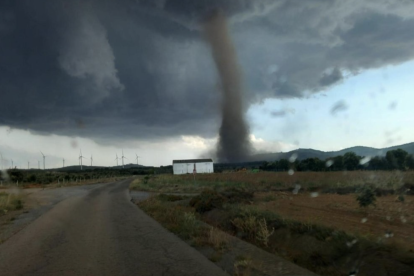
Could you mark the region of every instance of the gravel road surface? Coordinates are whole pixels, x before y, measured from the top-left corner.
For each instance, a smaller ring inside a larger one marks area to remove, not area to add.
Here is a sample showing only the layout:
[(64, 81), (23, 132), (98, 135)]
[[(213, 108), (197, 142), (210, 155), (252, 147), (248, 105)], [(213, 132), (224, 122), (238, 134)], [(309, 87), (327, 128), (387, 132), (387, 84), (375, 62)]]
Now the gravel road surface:
[(145, 214), (131, 202), (128, 190), (129, 180), (99, 185), (79, 194), (75, 193), (70, 197), (61, 201), (41, 216), (0, 245), (0, 275), (146, 275), (227, 275), (197, 251), (186, 244)]

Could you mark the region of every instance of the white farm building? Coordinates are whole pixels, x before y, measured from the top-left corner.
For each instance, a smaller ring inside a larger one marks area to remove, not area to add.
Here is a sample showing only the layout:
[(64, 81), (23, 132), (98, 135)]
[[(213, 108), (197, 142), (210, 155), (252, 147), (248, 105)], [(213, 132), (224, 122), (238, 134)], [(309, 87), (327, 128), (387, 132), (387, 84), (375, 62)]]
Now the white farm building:
[(213, 163), (213, 159), (190, 159), (186, 160), (173, 160), (173, 173), (174, 175), (191, 173), (214, 173)]

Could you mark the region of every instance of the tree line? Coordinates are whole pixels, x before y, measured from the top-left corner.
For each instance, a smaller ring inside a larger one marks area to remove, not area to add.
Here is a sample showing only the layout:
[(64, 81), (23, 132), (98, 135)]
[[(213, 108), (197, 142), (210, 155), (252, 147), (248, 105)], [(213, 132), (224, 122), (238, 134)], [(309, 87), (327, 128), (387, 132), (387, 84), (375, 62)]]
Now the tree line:
[(272, 162), (264, 162), (260, 168), (261, 170), (272, 171), (286, 171), (290, 170), (299, 171), (337, 171), (350, 170), (348, 171), (357, 170), (405, 170), (414, 169), (414, 156), (401, 149), (397, 149), (388, 151), (385, 156), (376, 156), (372, 158), (359, 156), (354, 152), (348, 152), (343, 155), (329, 158), (322, 160), (318, 158), (309, 158), (302, 160), (294, 160), (282, 159)]
[(47, 171), (41, 170), (32, 170), (10, 169), (0, 174), (0, 185), (4, 183), (31, 183), (48, 184), (58, 182), (72, 182), (81, 180), (86, 180), (117, 177), (136, 175), (141, 175), (154, 174), (154, 170), (158, 174), (162, 169), (146, 168), (142, 168), (130, 168), (122, 169), (102, 168), (98, 168), (90, 170), (76, 171), (65, 171), (51, 170)]

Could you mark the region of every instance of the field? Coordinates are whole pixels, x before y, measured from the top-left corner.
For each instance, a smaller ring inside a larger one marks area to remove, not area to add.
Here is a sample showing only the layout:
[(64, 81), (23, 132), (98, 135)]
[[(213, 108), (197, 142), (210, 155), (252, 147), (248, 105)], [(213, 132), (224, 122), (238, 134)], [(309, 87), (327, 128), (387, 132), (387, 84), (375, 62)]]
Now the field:
[[(160, 214), (157, 210), (174, 212), (174, 216), (179, 217), (181, 211), (187, 214), (194, 214), (199, 220), (283, 257), (321, 275), (347, 275), (354, 270), (359, 270), (358, 275), (410, 275), (414, 269), (414, 171), (354, 171), (350, 172), (300, 172), (290, 175), (285, 172), (241, 172), (198, 175), (184, 175), (180, 176), (166, 175), (141, 177), (132, 183), (131, 188), (165, 194), (138, 205), (172, 231), (180, 236), (180, 220), (169, 221), (171, 216)], [(369, 206), (361, 207), (356, 199), (361, 192), (361, 187), (370, 187), (375, 200)], [(171, 194), (184, 195), (189, 198), (174, 198)], [(190, 239), (199, 240), (195, 233)]]
[(169, 175), (161, 175), (156, 177), (148, 176), (145, 184), (143, 181), (139, 188), (147, 191), (166, 192), (189, 192), (200, 191), (205, 188), (236, 187), (251, 189), (258, 191), (283, 190), (293, 190), (296, 185), (300, 185), (302, 190), (311, 191), (334, 192), (343, 190), (344, 192), (351, 191), (359, 186), (369, 184), (383, 190), (397, 190), (405, 184), (409, 184), (414, 185), (414, 171), (401, 172), (399, 171), (356, 171), (334, 172), (297, 172), (290, 176), (287, 172), (256, 172), (246, 172), (205, 174), (199, 174), (194, 177), (190, 174), (173, 176)]

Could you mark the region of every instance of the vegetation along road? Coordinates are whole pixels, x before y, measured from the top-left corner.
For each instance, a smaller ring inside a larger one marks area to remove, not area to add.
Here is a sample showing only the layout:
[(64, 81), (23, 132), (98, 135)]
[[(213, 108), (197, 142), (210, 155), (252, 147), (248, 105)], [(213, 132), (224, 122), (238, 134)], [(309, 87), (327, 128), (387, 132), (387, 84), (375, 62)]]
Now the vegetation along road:
[(0, 275), (224, 275), (226, 274), (197, 251), (163, 228), (156, 222), (146, 215), (132, 203), (128, 192), (129, 180), (99, 185), (85, 193), (73, 196), (58, 203), (50, 210), (0, 245)]

